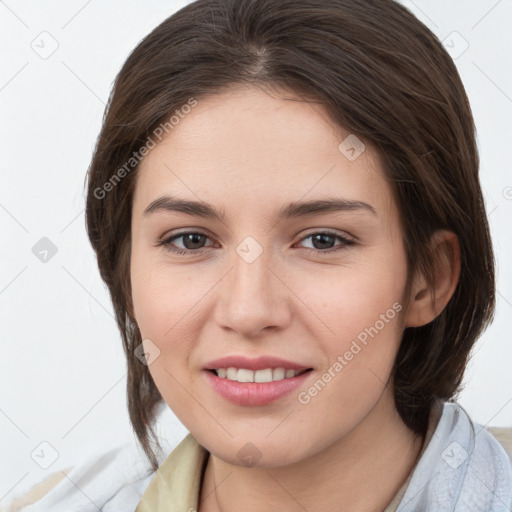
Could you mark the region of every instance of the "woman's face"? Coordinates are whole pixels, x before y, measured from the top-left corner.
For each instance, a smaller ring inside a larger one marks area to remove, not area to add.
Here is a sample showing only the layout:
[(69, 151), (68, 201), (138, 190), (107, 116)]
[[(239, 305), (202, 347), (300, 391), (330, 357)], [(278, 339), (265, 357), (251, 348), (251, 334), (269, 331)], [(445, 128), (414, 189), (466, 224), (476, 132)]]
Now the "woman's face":
[[(236, 465), (278, 466), (295, 462), (322, 451), (367, 421), (379, 421), (378, 404), (387, 403), (387, 415), (392, 404), (392, 386), (387, 384), (401, 337), (403, 317), (401, 301), (406, 282), (406, 261), (397, 208), (374, 152), (330, 120), (319, 105), (283, 99), (260, 89), (240, 89), (201, 100), (141, 162), (134, 198), (132, 221), (131, 279), (135, 317), (142, 335), (152, 377), (169, 407), (202, 445), (216, 456)], [(291, 369), (312, 369), (293, 378), (279, 380), (286, 364), (261, 357), (286, 360)], [(144, 213), (153, 202), (168, 195), (174, 201), (198, 202), (198, 206), (173, 207), (171, 200), (157, 203)], [(252, 369), (258, 372), (229, 370), (226, 379), (211, 372), (212, 367)], [(240, 357), (241, 361), (210, 362), (227, 356)], [(253, 378), (260, 381), (276, 378), (275, 382), (233, 382)]]

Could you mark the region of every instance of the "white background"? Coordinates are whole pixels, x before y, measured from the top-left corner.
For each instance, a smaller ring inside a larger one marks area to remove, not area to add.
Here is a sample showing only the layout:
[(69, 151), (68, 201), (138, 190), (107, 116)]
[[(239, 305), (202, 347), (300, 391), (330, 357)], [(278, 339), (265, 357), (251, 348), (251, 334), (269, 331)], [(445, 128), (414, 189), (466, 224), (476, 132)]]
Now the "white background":
[[(113, 79), (128, 55), (141, 38), (188, 1), (50, 1), (43, 3), (10, 0), (0, 3), (0, 39), (2, 51), (0, 74), (0, 138), (2, 145), (0, 203), (0, 225), (2, 240), (0, 275), (0, 506), (31, 483), (120, 442), (134, 442), (125, 405), (125, 360), (107, 291), (99, 276), (93, 252), (86, 236), (84, 221), (84, 179)], [(498, 290), (496, 319), (476, 345), (459, 401), (478, 423), (494, 426), (512, 426), (512, 346), (508, 321), (512, 314), (511, 226), (512, 212), (512, 175), (510, 159), (512, 128), (512, 0), (417, 0), (403, 2), (442, 40), (448, 41), (469, 97), (476, 121), (481, 159), (481, 177), (498, 263)], [(43, 237), (49, 237), (58, 251), (46, 264), (36, 258), (31, 249)], [(187, 432), (174, 416), (168, 413), (165, 427), (176, 444)], [(48, 469), (41, 469), (30, 456), (43, 450), (48, 461), (53, 452), (42, 441), (50, 443), (59, 456)], [(47, 50), (58, 44), (56, 51), (44, 60), (32, 48), (42, 47), (41, 37)]]

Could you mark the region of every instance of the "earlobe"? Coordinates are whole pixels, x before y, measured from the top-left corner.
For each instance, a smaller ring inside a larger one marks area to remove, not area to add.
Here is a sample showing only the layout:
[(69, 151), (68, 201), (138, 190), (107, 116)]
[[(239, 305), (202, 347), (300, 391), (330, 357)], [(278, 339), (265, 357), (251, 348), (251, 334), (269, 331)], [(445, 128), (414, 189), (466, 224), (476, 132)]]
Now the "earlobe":
[(405, 327), (419, 327), (425, 325), (433, 320), (443, 311), (456, 289), (460, 273), (460, 249), (457, 237), (452, 231), (441, 230), (435, 232), (431, 239), (432, 249), (435, 256), (433, 276), (433, 282), (429, 283), (426, 276), (422, 273), (416, 277), (412, 287), (409, 305), (405, 319)]

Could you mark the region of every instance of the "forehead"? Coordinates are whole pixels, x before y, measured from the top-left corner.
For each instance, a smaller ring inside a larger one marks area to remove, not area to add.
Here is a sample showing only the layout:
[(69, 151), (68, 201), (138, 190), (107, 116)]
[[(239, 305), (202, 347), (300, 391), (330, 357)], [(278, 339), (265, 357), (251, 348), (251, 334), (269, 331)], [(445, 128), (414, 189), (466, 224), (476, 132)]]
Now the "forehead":
[(201, 99), (144, 158), (139, 166), (134, 204), (134, 208), (142, 209), (159, 195), (170, 193), (195, 199), (200, 198), (225, 205), (229, 211), (229, 204), (249, 207), (251, 203), (257, 209), (265, 204), (315, 198), (335, 194), (341, 197), (373, 203), (376, 209), (389, 210), (392, 206), (391, 191), (380, 167), (378, 156), (373, 149), (336, 124), (319, 104), (302, 101), (291, 93), (270, 93), (257, 88), (240, 88)]

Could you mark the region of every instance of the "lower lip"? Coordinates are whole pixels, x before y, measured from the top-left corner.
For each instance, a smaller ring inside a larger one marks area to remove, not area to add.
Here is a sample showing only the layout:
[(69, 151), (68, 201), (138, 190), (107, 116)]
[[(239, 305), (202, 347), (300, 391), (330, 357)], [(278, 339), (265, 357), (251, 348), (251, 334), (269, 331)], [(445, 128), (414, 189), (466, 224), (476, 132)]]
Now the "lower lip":
[(209, 370), (204, 370), (205, 376), (215, 391), (229, 401), (238, 405), (251, 406), (256, 406), (265, 405), (274, 402), (288, 394), (303, 384), (313, 371), (311, 370), (294, 377), (266, 383), (242, 383), (219, 377)]

